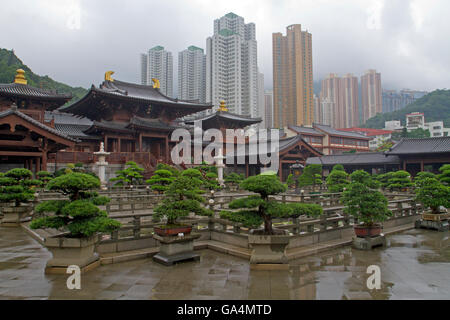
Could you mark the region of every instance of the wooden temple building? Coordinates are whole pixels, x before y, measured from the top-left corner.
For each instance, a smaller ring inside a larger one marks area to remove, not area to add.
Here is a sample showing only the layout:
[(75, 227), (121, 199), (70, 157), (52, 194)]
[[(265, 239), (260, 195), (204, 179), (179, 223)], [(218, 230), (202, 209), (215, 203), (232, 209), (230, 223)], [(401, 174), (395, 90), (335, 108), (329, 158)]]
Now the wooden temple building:
[[(134, 84), (113, 79), (111, 70), (105, 74), (105, 79), (98, 87), (92, 85), (86, 95), (74, 103), (65, 106), (72, 96), (28, 86), (23, 70), (19, 70), (13, 83), (0, 85), (0, 172), (15, 167), (25, 167), (33, 171), (46, 170), (52, 172), (64, 167), (69, 163), (82, 163), (93, 171), (98, 158), (95, 154), (99, 149), (100, 143), (104, 143), (105, 151), (110, 153), (107, 157), (108, 165), (106, 175), (108, 179), (128, 161), (134, 161), (144, 168), (146, 177), (152, 173), (159, 162), (171, 163), (170, 152), (177, 142), (171, 140), (171, 133), (178, 128), (186, 128), (193, 134), (194, 124), (200, 121), (203, 130), (215, 128), (220, 130), (225, 138), (226, 129), (242, 129), (260, 123), (262, 119), (254, 119), (228, 112), (223, 101), (218, 111), (204, 116), (196, 116), (201, 112), (212, 108), (212, 104), (201, 104), (196, 101), (187, 101), (170, 98), (160, 93), (157, 80), (153, 86)], [(298, 136), (280, 140), (279, 158), (281, 165), (280, 175), (283, 179), (287, 177), (290, 165), (298, 160), (304, 164), (308, 157), (322, 155), (299, 135)], [(250, 175), (259, 173), (264, 164), (254, 164), (240, 165), (235, 162), (229, 169)], [(248, 136), (244, 141), (248, 154), (249, 142)], [(240, 142), (232, 140), (233, 145)], [(205, 146), (210, 142), (201, 142)]]

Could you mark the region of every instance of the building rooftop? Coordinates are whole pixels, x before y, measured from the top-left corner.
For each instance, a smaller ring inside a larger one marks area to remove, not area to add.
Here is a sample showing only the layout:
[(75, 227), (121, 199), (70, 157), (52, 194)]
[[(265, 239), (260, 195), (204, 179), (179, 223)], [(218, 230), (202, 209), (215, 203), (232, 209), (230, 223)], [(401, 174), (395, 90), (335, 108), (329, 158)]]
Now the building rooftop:
[(354, 132), (362, 134), (369, 137), (374, 136), (387, 134), (391, 134), (394, 132), (390, 130), (374, 129), (368, 128), (364, 128), (352, 127), (354, 128), (349, 128), (337, 129), (340, 131)]
[(325, 155), (321, 157), (312, 157), (307, 159), (306, 164), (316, 164), (329, 165), (329, 166), (337, 164), (350, 165), (380, 164), (399, 164), (400, 162), (398, 156), (392, 155), (386, 155), (380, 152), (376, 153), (363, 152), (363, 153), (344, 154), (336, 155)]
[(421, 154), (440, 153), (450, 153), (450, 137), (435, 137), (433, 138), (402, 139), (394, 145), (386, 154), (391, 155)]

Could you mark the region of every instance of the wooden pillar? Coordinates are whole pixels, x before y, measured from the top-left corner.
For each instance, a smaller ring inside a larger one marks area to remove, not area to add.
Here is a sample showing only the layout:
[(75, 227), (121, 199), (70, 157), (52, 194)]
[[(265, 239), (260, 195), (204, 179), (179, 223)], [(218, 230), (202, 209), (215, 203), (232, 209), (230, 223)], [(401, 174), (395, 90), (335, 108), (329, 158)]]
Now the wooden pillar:
[(279, 177), (282, 182), (282, 175), (283, 163), (281, 160), (279, 163), (279, 172), (278, 170), (279, 174)]
[(156, 156), (158, 160), (160, 159), (161, 151), (161, 143), (157, 143), (156, 146)]
[(424, 162), (422, 159), (420, 163), (420, 169), (422, 173), (424, 170)]
[(105, 134), (104, 139), (104, 148), (106, 152), (111, 152), (111, 150), (108, 150), (108, 138)]
[(406, 160), (403, 160), (403, 170), (406, 170)]
[[(42, 157), (42, 159), (41, 170), (46, 171), (47, 169), (47, 150), (43, 150)], [(56, 166), (56, 163), (55, 164)]]
[(169, 146), (169, 139), (167, 136), (165, 139), (165, 163), (170, 163)]
[(249, 169), (248, 160), (245, 165), (246, 173), (246, 178), (250, 177), (249, 176)]
[(41, 171), (41, 157), (37, 157), (36, 160), (36, 167), (35, 165), (36, 175), (37, 173), (37, 172)]
[(139, 150), (137, 151), (142, 152), (143, 152), (142, 147), (142, 135), (143, 134), (139, 133), (139, 142), (138, 140), (139, 146)]
[(117, 152), (121, 152), (121, 139), (119, 138), (116, 140), (118, 141), (117, 143), (118, 149), (117, 147)]

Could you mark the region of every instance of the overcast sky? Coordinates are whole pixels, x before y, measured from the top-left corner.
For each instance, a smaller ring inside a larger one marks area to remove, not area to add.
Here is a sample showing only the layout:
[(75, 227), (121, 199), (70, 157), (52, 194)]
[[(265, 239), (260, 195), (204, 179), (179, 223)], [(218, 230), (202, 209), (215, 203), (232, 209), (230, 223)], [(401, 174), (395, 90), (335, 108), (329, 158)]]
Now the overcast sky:
[(328, 73), (353, 73), (359, 77), (366, 69), (375, 69), (381, 72), (383, 88), (433, 90), (439, 88), (450, 88), (450, 1), (446, 0), (231, 0), (224, 1), (195, 0), (16, 0), (2, 2), (0, 14), (0, 47), (11, 49), (35, 72), (42, 75), (47, 74), (54, 79), (75, 86), (87, 87), (101, 83), (106, 70), (115, 70), (114, 78), (132, 82), (140, 82), (139, 54), (156, 45), (161, 45), (174, 54), (174, 75), (176, 80), (178, 52), (192, 45), (205, 48), (206, 38), (213, 33), (213, 20), (229, 12), (233, 12), (243, 17), (246, 23), (255, 22), (258, 45), (258, 66), (265, 76), (265, 89), (272, 89), (272, 32), (286, 32), (286, 25), (300, 24), (312, 34), (314, 80), (318, 80)]

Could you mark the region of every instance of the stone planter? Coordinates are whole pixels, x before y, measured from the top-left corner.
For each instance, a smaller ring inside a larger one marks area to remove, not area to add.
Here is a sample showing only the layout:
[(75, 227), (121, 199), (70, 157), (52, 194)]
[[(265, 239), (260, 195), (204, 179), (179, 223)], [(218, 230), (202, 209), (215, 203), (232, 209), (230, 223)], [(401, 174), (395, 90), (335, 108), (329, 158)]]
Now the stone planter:
[(439, 214), (435, 214), (431, 212), (427, 212), (422, 214), (422, 219), (415, 221), (415, 228), (422, 228), (435, 230), (440, 231), (446, 231), (450, 229), (449, 219), (450, 221), (450, 215), (445, 208), (441, 207), (440, 209), (441, 213)]
[(290, 240), (290, 236), (286, 235), (266, 235), (248, 234), (248, 242), (252, 249), (250, 261), (251, 264), (287, 264), (288, 260), (286, 254), (286, 248)]
[(160, 242), (160, 249), (159, 253), (153, 256), (153, 260), (164, 265), (169, 266), (175, 263), (183, 261), (191, 260), (198, 261), (200, 258), (200, 256), (194, 252), (194, 240), (200, 238), (200, 234), (191, 233), (182, 237), (174, 236), (161, 236), (155, 233), (152, 237), (156, 240)]
[(48, 261), (46, 266), (45, 273), (66, 273), (67, 266), (76, 265), (83, 271), (81, 272), (87, 271), (99, 265), (99, 256), (95, 251), (95, 247), (98, 237), (96, 236), (92, 236), (88, 238), (78, 238), (52, 237), (46, 238), (44, 244), (48, 250), (52, 253), (53, 258)]
[(27, 203), (21, 203), (20, 206), (16, 207), (14, 202), (10, 203), (4, 203), (2, 206), (3, 217), (1, 221), (2, 226), (19, 226), (21, 222), (25, 220), (30, 217), (30, 214), (32, 210), (31, 204)]

